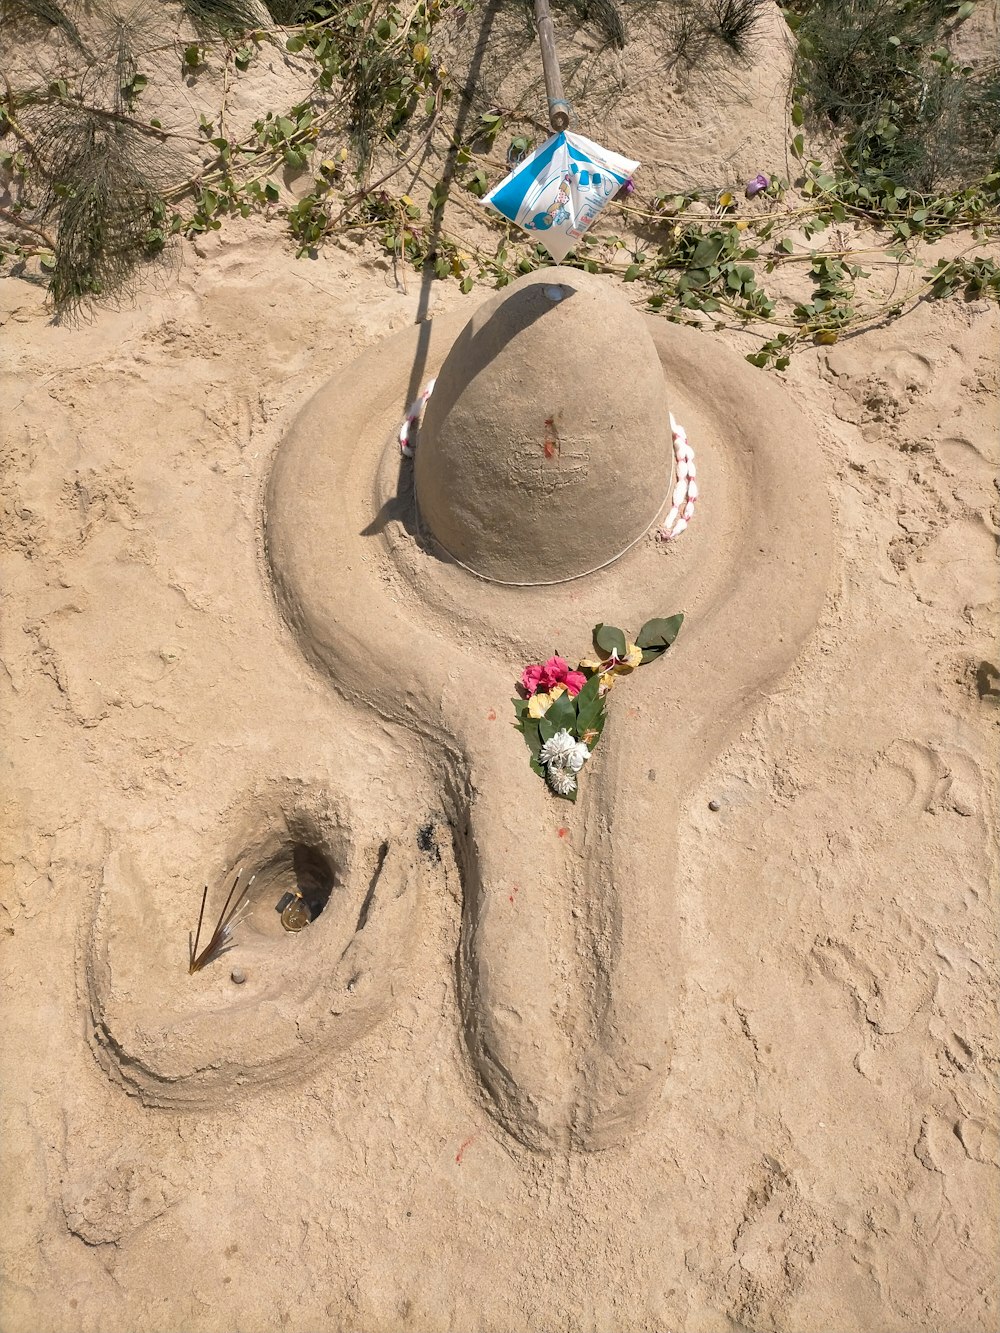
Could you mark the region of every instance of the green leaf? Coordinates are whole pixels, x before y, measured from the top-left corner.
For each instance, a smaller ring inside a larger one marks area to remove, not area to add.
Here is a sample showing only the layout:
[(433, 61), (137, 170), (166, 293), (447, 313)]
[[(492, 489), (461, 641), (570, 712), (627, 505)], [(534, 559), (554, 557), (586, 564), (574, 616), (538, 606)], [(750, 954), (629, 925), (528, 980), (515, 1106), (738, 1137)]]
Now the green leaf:
[(676, 638), (684, 619), (683, 612), (667, 618), (654, 618), (642, 626), (635, 640), (638, 647), (645, 649), (655, 649), (661, 652), (669, 648)]
[(600, 673), (595, 673), (580, 690), (576, 697), (576, 704), (578, 716), (580, 716), (595, 703), (603, 703), (598, 693), (601, 681)]
[(792, 107), (791, 114), (792, 123), (796, 127), (802, 126), (804, 119), (804, 114), (802, 106), (796, 102)]
[(538, 733), (541, 738), (542, 742), (549, 741), (559, 728), (552, 721), (548, 713), (538, 720)]
[(595, 710), (589, 710), (586, 716), (578, 719), (578, 736), (580, 740), (589, 733), (595, 732), (587, 742), (588, 748), (593, 752), (603, 731), (607, 715), (604, 705), (605, 701), (601, 699), (599, 708)]
[(540, 777), (545, 781), (545, 774), (543, 768), (536, 758), (532, 757), (529, 762), (531, 769)]
[(684, 273), (678, 285), (678, 290), (684, 290), (691, 287), (699, 287), (704, 285), (710, 281), (709, 274), (706, 268), (693, 268)]
[(623, 281), (630, 282), (635, 280), (639, 275), (641, 271), (641, 265), (633, 263), (627, 267), (623, 275)]
[(598, 650), (607, 656), (617, 652), (618, 658), (624, 658), (626, 651), (626, 640), (623, 631), (614, 626), (607, 625), (602, 622), (594, 627), (593, 640)]
[(723, 250), (725, 242), (723, 237), (715, 236), (710, 236), (702, 239), (696, 247), (690, 262), (692, 269), (707, 268), (714, 264)]
[(533, 758), (537, 758), (542, 742), (540, 734), (539, 720), (527, 717), (522, 720), (521, 730), (530, 753)]
[(584, 707), (578, 710), (577, 729), (581, 733), (591, 727), (596, 726), (598, 722), (602, 720), (606, 713), (606, 697), (598, 696), (593, 700), (586, 703)]
[(801, 159), (804, 151), (804, 139), (801, 133), (795, 136), (790, 146), (791, 152), (796, 158)]
[(577, 714), (576, 704), (567, 691), (556, 699), (550, 706), (545, 715), (545, 720), (551, 720), (556, 731), (564, 729), (573, 732), (576, 724)]

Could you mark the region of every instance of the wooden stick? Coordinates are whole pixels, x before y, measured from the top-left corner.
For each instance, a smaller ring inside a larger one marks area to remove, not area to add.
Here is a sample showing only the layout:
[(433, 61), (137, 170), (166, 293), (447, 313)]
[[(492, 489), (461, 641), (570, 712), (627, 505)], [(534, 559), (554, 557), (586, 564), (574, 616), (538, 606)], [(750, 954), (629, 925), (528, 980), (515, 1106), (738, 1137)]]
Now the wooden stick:
[(534, 0), (535, 18), (540, 43), (544, 78), (548, 103), (550, 125), (556, 132), (567, 130), (570, 121), (571, 107), (564, 94), (548, 0)]

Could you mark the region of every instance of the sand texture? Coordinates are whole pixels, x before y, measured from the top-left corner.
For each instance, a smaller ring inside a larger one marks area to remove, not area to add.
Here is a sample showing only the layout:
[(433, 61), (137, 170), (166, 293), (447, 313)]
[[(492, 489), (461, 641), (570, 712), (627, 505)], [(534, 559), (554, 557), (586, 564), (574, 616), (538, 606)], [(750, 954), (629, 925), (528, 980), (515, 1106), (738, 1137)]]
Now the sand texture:
[[(998, 1327), (997, 757), (1000, 719), (997, 307), (981, 301), (922, 304), (899, 323), (798, 355), (782, 377), (748, 366), (744, 341), (641, 318), (670, 405), (697, 450), (702, 494), (691, 530), (667, 546), (646, 537), (599, 575), (546, 588), (488, 585), (424, 549), (396, 432), (409, 403), (494, 293), (434, 284), (428, 322), (415, 324), (422, 295), (354, 245), (296, 262), (273, 228), (251, 219), (185, 247), (134, 305), (75, 328), (52, 325), (32, 281), (0, 282), (0, 643), (4, 820), (0, 875), (3, 1014), (0, 1328), (6, 1333), (523, 1333), (993, 1333)], [(555, 801), (529, 769), (509, 700), (520, 668), (553, 652), (584, 658), (597, 620), (628, 626), (683, 610), (688, 618), (674, 649), (614, 689), (607, 731), (573, 806)], [(681, 165), (683, 126), (653, 88), (618, 100), (607, 124), (660, 173), (756, 167), (740, 126), (753, 111), (762, 141), (785, 131), (761, 80), (716, 107)], [(258, 875), (231, 953), (190, 977), (187, 946), (205, 883), (216, 911), (238, 869)], [(274, 901), (304, 873), (324, 909), (300, 934), (282, 930)], [(635, 445), (643, 471), (659, 476), (646, 437)], [(628, 129), (645, 105), (648, 143)]]

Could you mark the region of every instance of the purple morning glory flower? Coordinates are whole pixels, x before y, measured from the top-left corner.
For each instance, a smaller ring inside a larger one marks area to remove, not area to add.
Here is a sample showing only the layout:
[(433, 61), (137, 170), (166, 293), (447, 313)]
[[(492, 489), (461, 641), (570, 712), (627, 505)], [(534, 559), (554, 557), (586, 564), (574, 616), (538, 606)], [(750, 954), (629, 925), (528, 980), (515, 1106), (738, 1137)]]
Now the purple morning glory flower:
[(746, 184), (745, 194), (746, 198), (752, 199), (769, 188), (770, 180), (768, 176), (764, 173), (760, 173)]
[(634, 192), (635, 188), (633, 180), (630, 178), (625, 181), (614, 197), (619, 200), (628, 199)]

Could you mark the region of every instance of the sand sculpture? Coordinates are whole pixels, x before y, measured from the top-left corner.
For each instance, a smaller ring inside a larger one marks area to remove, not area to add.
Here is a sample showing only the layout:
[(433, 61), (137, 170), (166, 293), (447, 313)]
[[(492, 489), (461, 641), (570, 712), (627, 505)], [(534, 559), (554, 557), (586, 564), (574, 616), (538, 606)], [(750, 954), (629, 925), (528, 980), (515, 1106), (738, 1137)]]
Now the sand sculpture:
[[(816, 620), (831, 563), (831, 522), (817, 448), (782, 388), (702, 333), (640, 316), (600, 278), (564, 268), (527, 277), (466, 316), (448, 316), (392, 337), (331, 380), (304, 408), (278, 451), (265, 502), (266, 567), (291, 633), (332, 687), (370, 712), (371, 726), (406, 729), (435, 779), (457, 849), (465, 901), (457, 957), (464, 1039), (474, 1086), (504, 1128), (532, 1150), (605, 1148), (642, 1126), (651, 1103), (668, 1088), (672, 1002), (682, 971), (672, 910), (679, 814), (692, 785), (796, 654)], [(258, 999), (229, 1023), (210, 967), (191, 980), (183, 966), (138, 985), (139, 962), (122, 957), (109, 893), (102, 895), (89, 943), (87, 978), (93, 1044), (108, 1069), (148, 1103), (197, 1105), (222, 1088), (270, 1083), (329, 1058), (379, 1017), (405, 979), (407, 940), (420, 929), (418, 828), (406, 847), (359, 826), (349, 773), (339, 794), (302, 789), (291, 820), (231, 830), (227, 867), (257, 876), (240, 949), (259, 972)], [(584, 655), (595, 622), (629, 625), (684, 610), (685, 630), (666, 658), (615, 694), (609, 728), (574, 807), (558, 801), (532, 773), (508, 703), (521, 668), (552, 651)], [(671, 500), (670, 407), (697, 449), (702, 493), (697, 521), (679, 542), (660, 545), (651, 536)], [(284, 940), (271, 898), (293, 855), (308, 857), (315, 920)], [(437, 375), (413, 462), (399, 456), (398, 422), (422, 384)], [(381, 919), (381, 967), (366, 969), (364, 920)], [(110, 861), (109, 878), (129, 872)]]

